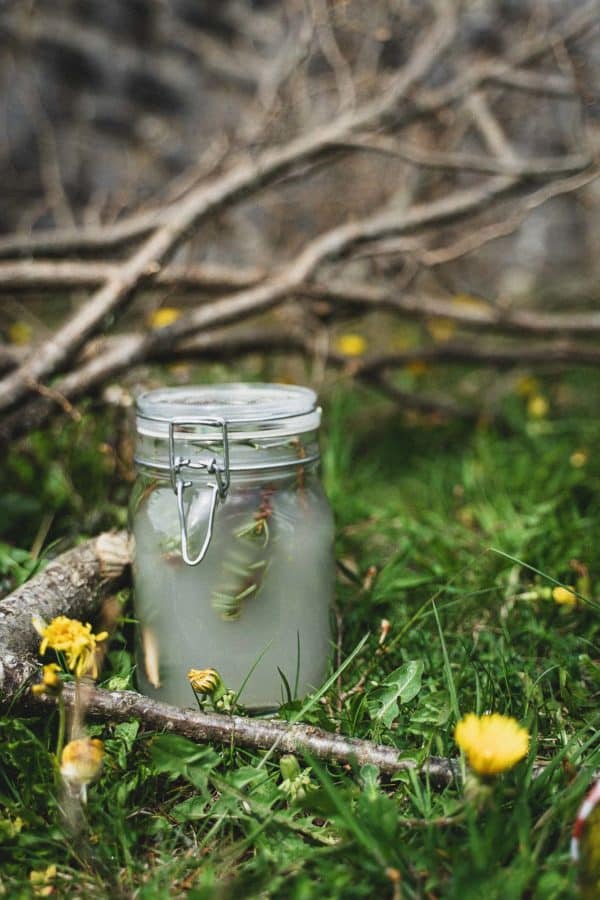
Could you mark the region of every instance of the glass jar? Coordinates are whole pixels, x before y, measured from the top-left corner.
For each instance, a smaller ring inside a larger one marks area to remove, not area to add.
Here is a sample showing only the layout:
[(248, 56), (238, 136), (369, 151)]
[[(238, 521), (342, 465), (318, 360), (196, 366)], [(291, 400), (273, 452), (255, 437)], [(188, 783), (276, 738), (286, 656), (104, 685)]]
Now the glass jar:
[(195, 705), (187, 674), (190, 669), (217, 668), (227, 688), (240, 693), (240, 703), (252, 710), (273, 709), (290, 698), (300, 697), (321, 685), (326, 673), (330, 642), (330, 608), (334, 576), (332, 516), (318, 477), (319, 450), (317, 440), (321, 413), (312, 390), (293, 386), (262, 384), (226, 384), (154, 390), (137, 397), (136, 456), (138, 475), (131, 502), (131, 523), (135, 541), (134, 584), (137, 678), (142, 693), (179, 706)]

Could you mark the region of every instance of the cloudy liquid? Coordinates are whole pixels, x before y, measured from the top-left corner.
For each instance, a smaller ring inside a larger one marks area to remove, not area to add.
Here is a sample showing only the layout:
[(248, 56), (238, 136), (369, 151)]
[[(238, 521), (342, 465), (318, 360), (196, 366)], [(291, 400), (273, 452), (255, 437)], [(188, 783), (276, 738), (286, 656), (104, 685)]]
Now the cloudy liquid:
[[(187, 566), (180, 556), (180, 532), (175, 496), (169, 484), (140, 478), (134, 502), (133, 528), (135, 539), (135, 614), (138, 621), (136, 654), (138, 687), (143, 694), (183, 707), (196, 705), (186, 676), (189, 669), (216, 668), (228, 688), (240, 693), (240, 702), (250, 709), (273, 709), (288, 699), (288, 693), (300, 698), (321, 685), (326, 674), (330, 645), (330, 604), (333, 588), (333, 525), (330, 510), (317, 478), (305, 471), (300, 485), (295, 475), (264, 485), (232, 483), (226, 500), (217, 508), (213, 538), (204, 560), (196, 566)], [(187, 512), (192, 555), (203, 542), (211, 494), (199, 484), (187, 490), (190, 496)]]

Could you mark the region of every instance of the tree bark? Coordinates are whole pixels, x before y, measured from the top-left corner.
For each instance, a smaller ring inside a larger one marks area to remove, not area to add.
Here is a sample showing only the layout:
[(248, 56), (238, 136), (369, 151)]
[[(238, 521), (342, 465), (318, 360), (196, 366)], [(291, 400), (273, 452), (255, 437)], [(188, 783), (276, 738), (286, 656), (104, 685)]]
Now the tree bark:
[(0, 602), (0, 706), (7, 706), (17, 699), (26, 684), (39, 670), (39, 662), (36, 658), (39, 637), (32, 624), (32, 616), (38, 616), (47, 621), (59, 615), (63, 615), (87, 621), (97, 614), (103, 599), (115, 593), (125, 582), (125, 574), (131, 560), (130, 539), (126, 532), (103, 534), (78, 546), (57, 558), (40, 573)]

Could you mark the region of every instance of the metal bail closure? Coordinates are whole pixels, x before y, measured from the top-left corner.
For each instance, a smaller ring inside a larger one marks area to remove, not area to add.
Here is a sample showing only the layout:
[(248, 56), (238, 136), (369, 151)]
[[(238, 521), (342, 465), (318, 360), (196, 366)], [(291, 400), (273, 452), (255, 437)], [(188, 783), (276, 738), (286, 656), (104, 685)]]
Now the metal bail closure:
[[(186, 565), (195, 566), (203, 560), (207, 552), (212, 538), (216, 509), (219, 501), (223, 502), (227, 495), (230, 483), (229, 449), (227, 423), (225, 419), (217, 417), (210, 418), (184, 417), (175, 417), (169, 423), (169, 467), (172, 487), (176, 495), (180, 527), (181, 553)], [(206, 533), (203, 544), (196, 558), (190, 557), (189, 552), (187, 525), (184, 501), (184, 492), (193, 482), (183, 479), (180, 473), (183, 468), (195, 470), (203, 470), (215, 476), (215, 483), (206, 484), (207, 489), (211, 491), (210, 507)], [(222, 463), (215, 457), (206, 462), (193, 462), (189, 459), (175, 454), (175, 428), (195, 425), (203, 425), (221, 428), (223, 452)]]

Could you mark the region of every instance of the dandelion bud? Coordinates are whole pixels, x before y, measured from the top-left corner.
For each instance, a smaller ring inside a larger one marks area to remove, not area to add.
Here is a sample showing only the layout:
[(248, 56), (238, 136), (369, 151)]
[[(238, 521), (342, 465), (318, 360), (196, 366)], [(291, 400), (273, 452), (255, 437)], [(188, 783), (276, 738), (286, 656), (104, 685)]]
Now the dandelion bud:
[(312, 769), (308, 768), (302, 770), (295, 756), (290, 754), (286, 754), (280, 760), (280, 771), (282, 776), (282, 780), (279, 786), (279, 790), (293, 803), (303, 800), (306, 796), (307, 792), (314, 790), (315, 786), (311, 782), (310, 773)]
[(214, 700), (221, 696), (225, 689), (221, 678), (217, 670), (210, 668), (200, 670), (196, 669), (190, 669), (187, 676), (193, 690), (198, 694), (207, 696), (211, 696)]
[(60, 772), (66, 784), (76, 795), (78, 792), (84, 802), (85, 800), (87, 786), (99, 776), (103, 761), (104, 749), (102, 741), (95, 738), (82, 738), (71, 741), (64, 747), (61, 758)]
[(60, 668), (57, 664), (54, 663), (43, 666), (42, 681), (31, 688), (33, 695), (47, 694), (53, 696), (57, 696), (62, 692), (63, 686), (63, 682), (59, 676)]
[(280, 771), (283, 779), (293, 780), (301, 774), (301, 769), (297, 759), (293, 754), (286, 754), (280, 758)]

